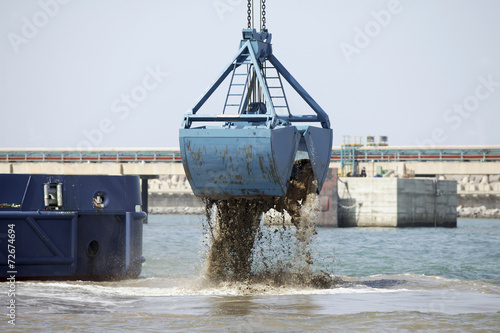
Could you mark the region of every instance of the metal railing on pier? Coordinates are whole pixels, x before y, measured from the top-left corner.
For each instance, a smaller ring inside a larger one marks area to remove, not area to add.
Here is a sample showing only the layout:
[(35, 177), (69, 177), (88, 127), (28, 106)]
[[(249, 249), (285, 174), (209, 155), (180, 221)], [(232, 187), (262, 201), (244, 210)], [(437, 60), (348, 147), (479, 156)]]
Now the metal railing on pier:
[(34, 149), (32, 150), (0, 150), (0, 162), (76, 162), (80, 163), (85, 162), (101, 163), (110, 162), (116, 163), (141, 162), (181, 162), (181, 155), (179, 149), (159, 150), (100, 150), (96, 151), (78, 150), (42, 150)]
[[(163, 149), (153, 148), (127, 148), (122, 149), (104, 148), (96, 150), (54, 149), (0, 149), (0, 163), (33, 162), (96, 163), (163, 163), (181, 162), (181, 154), (179, 148), (167, 148)], [(367, 161), (372, 162), (439, 161), (500, 161), (500, 146), (468, 146), (423, 148), (419, 147), (364, 147), (354, 147), (354, 157), (357, 162)], [(331, 162), (340, 162), (342, 153), (340, 147), (332, 147)]]
[[(485, 162), (492, 161), (500, 161), (500, 146), (492, 146), (474, 147), (468, 146), (423, 148), (417, 147), (389, 147), (354, 147), (354, 160), (358, 162), (412, 162), (443, 161), (481, 161)], [(331, 160), (341, 162), (342, 149), (333, 147)]]

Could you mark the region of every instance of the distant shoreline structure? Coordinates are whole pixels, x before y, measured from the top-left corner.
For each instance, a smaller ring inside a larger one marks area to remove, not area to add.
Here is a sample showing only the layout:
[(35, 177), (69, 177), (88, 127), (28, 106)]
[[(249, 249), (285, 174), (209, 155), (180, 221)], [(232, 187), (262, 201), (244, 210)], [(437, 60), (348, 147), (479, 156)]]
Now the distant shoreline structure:
[[(204, 215), (204, 206), (200, 199), (195, 196), (190, 189), (189, 184), (184, 175), (174, 175), (170, 176), (161, 176), (160, 179), (149, 180), (149, 205), (148, 214)], [(491, 186), (492, 190), (497, 187), (500, 183), (492, 178), (493, 182), (485, 185), (483, 177), (469, 177), (467, 183), (459, 182), (460, 190), (458, 196), (457, 218), (477, 218), (500, 219), (500, 210), (497, 203), (498, 200), (496, 195), (478, 195), (474, 189), (484, 192), (487, 186)]]

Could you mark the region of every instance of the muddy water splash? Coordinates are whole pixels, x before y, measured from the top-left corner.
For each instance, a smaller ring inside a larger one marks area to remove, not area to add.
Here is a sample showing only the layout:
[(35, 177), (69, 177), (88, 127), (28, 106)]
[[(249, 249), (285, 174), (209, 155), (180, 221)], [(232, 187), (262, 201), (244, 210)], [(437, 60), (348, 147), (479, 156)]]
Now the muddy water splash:
[(251, 200), (239, 198), (233, 198), (225, 200), (205, 200), (206, 210), (206, 215), (211, 241), (210, 248), (207, 259), (207, 274), (212, 280), (219, 281), (242, 281), (250, 278), (251, 274), (252, 255), (252, 251), (256, 235), (260, 225), (260, 216), (262, 212), (268, 209), (271, 199), (259, 200)]
[(316, 231), (318, 199), (317, 194), (317, 183), (313, 179), (312, 168), (308, 160), (299, 160), (294, 164), (291, 181), (286, 196), (281, 198), (233, 198), (225, 200), (205, 199), (206, 231), (209, 239), (206, 269), (206, 276), (214, 282), (235, 282), (262, 283), (276, 285), (297, 285), (329, 288), (334, 282), (329, 273), (315, 272), (313, 265), (312, 244)]

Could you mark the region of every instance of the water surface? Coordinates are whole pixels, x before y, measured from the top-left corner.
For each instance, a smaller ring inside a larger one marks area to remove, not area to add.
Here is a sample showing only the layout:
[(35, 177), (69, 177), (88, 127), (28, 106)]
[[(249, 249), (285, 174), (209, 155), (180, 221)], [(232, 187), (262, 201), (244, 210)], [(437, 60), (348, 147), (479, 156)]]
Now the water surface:
[[(457, 229), (431, 228), (397, 229), (385, 228), (319, 229), (313, 247), (316, 269), (332, 273), (343, 281), (331, 289), (318, 289), (307, 287), (236, 283), (219, 285), (213, 285), (203, 277), (205, 252), (201, 216), (150, 215), (149, 224), (144, 226), (144, 254), (147, 259), (140, 279), (115, 282), (18, 282), (17, 287), (17, 323), (15, 327), (8, 326), (5, 315), (2, 331), (77, 332), (106, 330), (112, 332), (138, 331), (145, 332), (173, 331), (180, 332), (205, 331), (255, 332), (272, 331), (292, 332), (313, 331), (329, 331), (411, 332), (415, 331), (472, 332), (500, 331), (500, 220), (459, 219)], [(1, 283), (0, 303), (7, 302), (7, 284)]]

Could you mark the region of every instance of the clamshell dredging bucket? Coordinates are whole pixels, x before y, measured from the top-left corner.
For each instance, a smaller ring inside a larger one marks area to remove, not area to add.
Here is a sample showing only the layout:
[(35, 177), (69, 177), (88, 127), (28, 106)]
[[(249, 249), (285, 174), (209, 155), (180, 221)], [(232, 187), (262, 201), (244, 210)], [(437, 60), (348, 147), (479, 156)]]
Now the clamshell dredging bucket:
[(214, 199), (225, 199), (231, 197), (254, 197), (285, 196), (297, 152), (301, 147), (306, 146), (313, 170), (315, 179), (322, 184), (329, 161), (331, 149), (330, 130), (316, 128), (300, 131), (294, 126), (274, 129), (262, 128), (224, 128), (180, 129), (180, 144), (185, 172), (195, 195), (201, 197), (208, 197)]
[[(195, 196), (216, 199), (226, 199), (232, 197), (285, 197), (291, 181), (307, 174), (309, 182), (311, 170), (316, 190), (320, 191), (329, 165), (332, 141), (332, 132), (328, 116), (272, 53), (271, 34), (266, 30), (258, 32), (254, 29), (242, 29), (243, 36), (238, 53), (198, 101), (185, 116), (179, 134), (183, 166)], [(200, 109), (227, 78), (229, 84), (225, 102), (218, 114), (198, 113)], [(291, 112), (284, 89), (282, 79), (286, 81), (316, 114), (296, 114)], [(295, 125), (319, 123), (321, 127)], [(194, 127), (196, 123), (205, 125)]]

